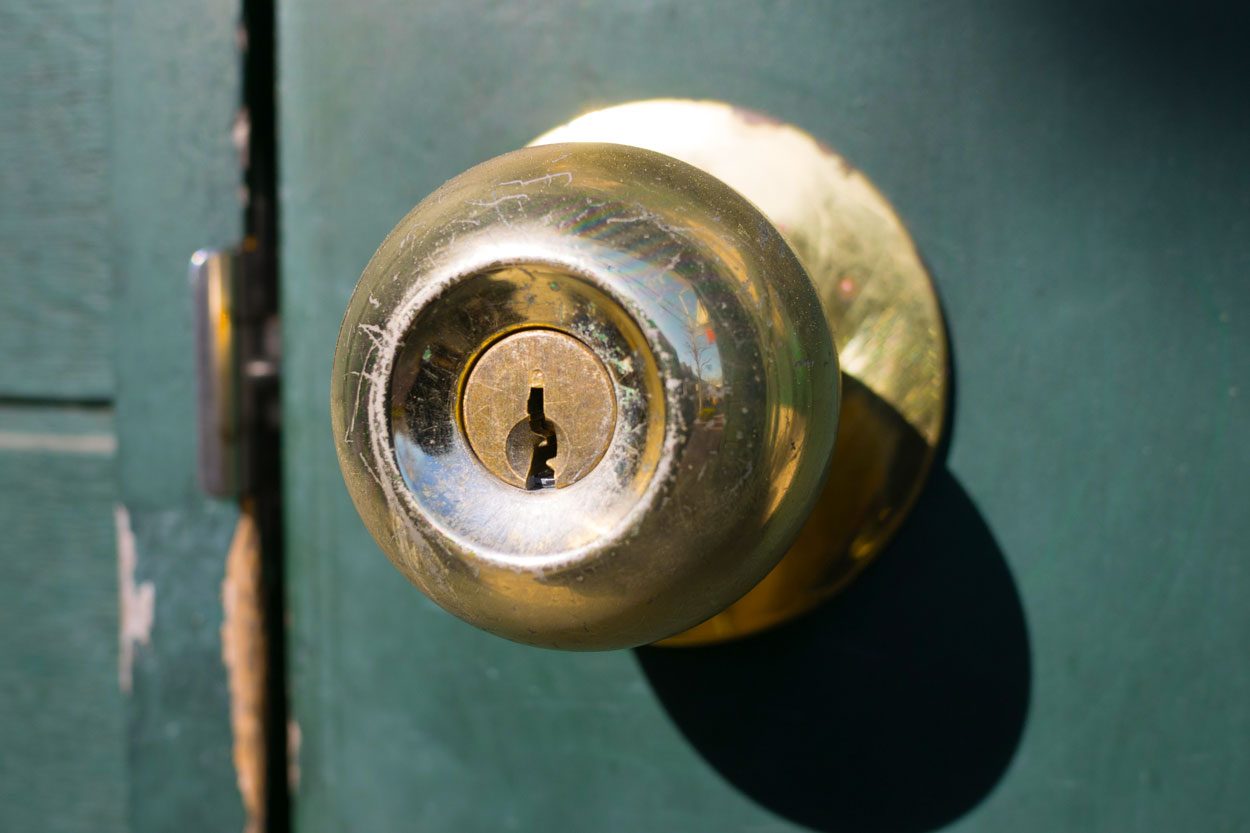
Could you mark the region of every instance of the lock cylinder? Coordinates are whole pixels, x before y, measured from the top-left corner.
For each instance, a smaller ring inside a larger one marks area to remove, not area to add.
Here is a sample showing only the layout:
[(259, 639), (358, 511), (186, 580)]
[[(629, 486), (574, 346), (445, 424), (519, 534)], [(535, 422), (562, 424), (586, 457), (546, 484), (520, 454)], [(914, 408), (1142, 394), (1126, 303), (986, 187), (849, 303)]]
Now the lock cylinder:
[(789, 245), (751, 203), (710, 174), (666, 156), (621, 144), (554, 144), (511, 152), (458, 175), (416, 207), (388, 236), (363, 272), (341, 327), (332, 383), (332, 422), (339, 458), (351, 496), (371, 533), (396, 567), (438, 604), (475, 625), (517, 641), (558, 648), (605, 649), (650, 643), (701, 623), (747, 592), (778, 563), (817, 499), (832, 450), (839, 404), (839, 367), (820, 299)]
[(544, 328), (524, 330), (508, 335), (486, 349), (474, 363), (465, 380), (460, 400), (461, 421), (467, 440), (479, 461), (504, 481), (523, 489), (562, 488), (580, 480), (601, 460), (615, 432), (616, 400), (611, 374), (594, 352), (576, 337), (562, 331)]

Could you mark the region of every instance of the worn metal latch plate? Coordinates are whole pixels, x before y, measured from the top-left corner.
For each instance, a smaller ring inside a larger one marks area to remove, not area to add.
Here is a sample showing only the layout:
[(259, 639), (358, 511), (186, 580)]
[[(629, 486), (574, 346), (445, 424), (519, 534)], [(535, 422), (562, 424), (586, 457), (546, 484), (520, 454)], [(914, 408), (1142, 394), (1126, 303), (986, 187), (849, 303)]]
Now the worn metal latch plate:
[(198, 472), (200, 485), (207, 493), (220, 497), (241, 497), (255, 487), (254, 445), (265, 431), (278, 425), (277, 381), (280, 349), (274, 298), (264, 281), (254, 279), (260, 267), (262, 254), (250, 240), (237, 248), (199, 249), (190, 259), (189, 276), (194, 310), (197, 370)]

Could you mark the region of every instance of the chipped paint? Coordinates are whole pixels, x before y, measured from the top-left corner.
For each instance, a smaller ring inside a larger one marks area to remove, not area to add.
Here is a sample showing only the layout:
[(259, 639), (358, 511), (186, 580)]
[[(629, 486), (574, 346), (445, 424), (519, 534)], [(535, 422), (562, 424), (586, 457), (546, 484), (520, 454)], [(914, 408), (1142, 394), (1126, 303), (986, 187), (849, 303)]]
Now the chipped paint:
[(111, 455), (115, 453), (117, 448), (116, 438), (111, 434), (62, 434), (27, 432), (0, 431), (0, 450), (9, 451), (67, 453), (72, 454)]
[(147, 646), (150, 642), (154, 618), (155, 588), (152, 582), (148, 581), (136, 584), (137, 552), (129, 514), (125, 506), (118, 504), (115, 508), (114, 516), (115, 520), (119, 591), (119, 687), (123, 693), (129, 694), (132, 689), (133, 677), (133, 664), (136, 645)]
[(238, 787), (247, 816), (244, 833), (261, 833), (265, 824), (265, 763), (266, 647), (263, 620), (260, 541), (258, 528), (248, 506), (241, 514), (226, 557), (226, 570), (222, 586), (223, 619), (221, 633), (223, 661), (227, 671), (230, 700), (230, 715), (233, 738), (233, 760)]

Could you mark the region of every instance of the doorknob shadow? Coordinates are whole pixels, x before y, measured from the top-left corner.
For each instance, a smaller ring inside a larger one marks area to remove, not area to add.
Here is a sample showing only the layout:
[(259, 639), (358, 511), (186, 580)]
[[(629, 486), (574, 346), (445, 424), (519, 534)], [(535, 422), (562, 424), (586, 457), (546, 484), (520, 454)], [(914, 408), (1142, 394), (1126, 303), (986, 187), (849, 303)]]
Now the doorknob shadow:
[(658, 697), (685, 737), (726, 780), (771, 811), (816, 830), (915, 833), (934, 830), (968, 812), (992, 790), (1013, 758), (1027, 716), (1032, 662), (1021, 600), (1000, 549), (969, 496), (947, 471), (939, 470), (894, 542), (849, 589), (803, 618), (743, 641), (702, 648), (640, 648), (635, 655)]

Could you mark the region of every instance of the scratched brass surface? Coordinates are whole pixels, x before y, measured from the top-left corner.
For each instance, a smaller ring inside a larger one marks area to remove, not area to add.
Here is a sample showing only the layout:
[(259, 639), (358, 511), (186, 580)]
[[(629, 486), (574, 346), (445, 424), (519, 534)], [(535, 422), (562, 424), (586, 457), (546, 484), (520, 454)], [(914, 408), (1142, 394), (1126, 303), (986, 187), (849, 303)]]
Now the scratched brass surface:
[(510, 334), (486, 349), (469, 371), (461, 397), (461, 421), (470, 446), (479, 460), (495, 475), (518, 488), (541, 488), (545, 484), (527, 482), (539, 479), (538, 462), (549, 472), (550, 488), (564, 488), (581, 479), (602, 459), (614, 432), (616, 406), (611, 374), (590, 348), (571, 335), (550, 329), (532, 329)]
[(653, 100), (629, 103), (586, 114), (537, 138), (534, 145), (556, 142), (615, 142), (647, 148), (685, 161), (715, 175), (752, 201), (785, 236), (817, 288), (836, 344), (844, 377), (841, 419), (829, 477), (810, 518), (781, 564), (745, 597), (696, 628), (665, 641), (669, 645), (702, 644), (746, 635), (808, 610), (851, 580), (891, 538), (922, 488), (944, 428), (949, 369), (943, 322), (932, 282), (902, 222), (870, 181), (842, 158), (798, 128), (717, 101)]
[[(811, 281), (778, 230), (738, 192), (698, 168), (640, 148), (581, 143), (525, 148), (476, 166), (438, 189), (395, 227), (363, 272), (340, 328), (331, 388), (332, 426), (344, 481), (367, 528), (398, 569), (442, 607), (479, 627), (518, 641), (558, 648), (601, 649), (645, 644), (686, 630), (725, 608), (771, 571), (799, 533), (820, 494), (835, 439), (840, 377), (829, 326)], [(523, 490), (499, 478), (473, 454), (456, 413), (458, 393), (482, 352), (532, 327), (559, 331), (588, 347), (611, 376), (617, 409), (612, 436), (599, 463), (564, 488)]]

